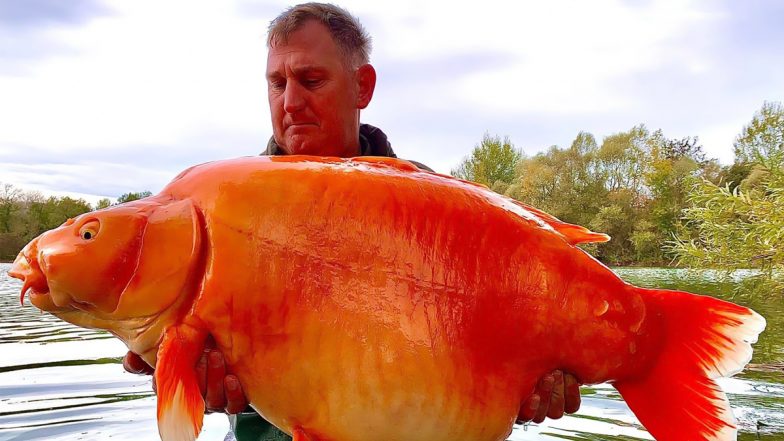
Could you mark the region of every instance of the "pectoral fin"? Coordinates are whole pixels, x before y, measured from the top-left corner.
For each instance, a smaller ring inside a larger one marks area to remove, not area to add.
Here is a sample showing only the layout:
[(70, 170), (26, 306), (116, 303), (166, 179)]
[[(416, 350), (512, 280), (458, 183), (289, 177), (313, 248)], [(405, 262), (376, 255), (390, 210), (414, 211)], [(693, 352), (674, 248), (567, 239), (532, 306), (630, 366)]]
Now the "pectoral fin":
[(179, 325), (167, 329), (159, 349), (156, 366), (155, 378), (157, 385), (157, 412), (159, 433), (162, 441), (194, 441), (202, 429), (205, 404), (200, 391), (194, 367), (202, 353), (207, 334), (187, 325)]

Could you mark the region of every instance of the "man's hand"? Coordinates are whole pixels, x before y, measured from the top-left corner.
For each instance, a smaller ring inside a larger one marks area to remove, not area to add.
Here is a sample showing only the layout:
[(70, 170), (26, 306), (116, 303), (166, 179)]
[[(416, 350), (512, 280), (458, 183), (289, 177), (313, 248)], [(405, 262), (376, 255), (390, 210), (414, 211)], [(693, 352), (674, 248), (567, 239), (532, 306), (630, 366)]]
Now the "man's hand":
[(523, 422), (533, 421), (540, 424), (546, 417), (553, 419), (559, 419), (566, 413), (570, 414), (575, 412), (579, 409), (581, 400), (578, 382), (573, 375), (556, 370), (540, 379), (535, 391), (521, 405), (518, 416), (518, 421)]
[[(209, 338), (205, 349), (195, 368), (200, 389), (208, 412), (223, 412), (231, 414), (242, 412), (248, 405), (247, 399), (236, 376), (227, 373), (222, 353), (215, 348), (214, 340)], [(152, 375), (155, 371), (146, 362), (133, 352), (128, 352), (123, 359), (123, 365), (126, 371), (137, 374)], [(153, 378), (153, 390), (156, 386)]]
[(154, 373), (154, 368), (150, 367), (141, 357), (134, 353), (129, 351), (123, 358), (123, 366), (127, 372), (136, 374), (151, 375)]
[(209, 339), (202, 356), (196, 366), (196, 371), (200, 389), (205, 400), (207, 412), (224, 412), (230, 414), (241, 413), (248, 405), (247, 399), (236, 376), (227, 373), (224, 359), (222, 353), (214, 347), (214, 341)]

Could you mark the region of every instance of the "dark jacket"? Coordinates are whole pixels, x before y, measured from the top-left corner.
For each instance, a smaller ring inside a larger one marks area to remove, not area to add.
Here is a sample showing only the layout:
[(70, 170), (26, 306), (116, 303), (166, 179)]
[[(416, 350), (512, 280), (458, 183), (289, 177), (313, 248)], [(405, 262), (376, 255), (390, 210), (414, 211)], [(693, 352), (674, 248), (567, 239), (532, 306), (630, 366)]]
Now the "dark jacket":
[[(397, 158), (394, 152), (386, 134), (380, 129), (368, 124), (360, 124), (359, 132), (360, 152), (360, 156), (375, 156)], [(274, 137), (271, 137), (264, 152), (261, 153), (262, 156), (286, 155), (287, 153), (275, 142)], [(434, 171), (427, 166), (416, 161), (408, 160), (421, 169), (428, 171)]]

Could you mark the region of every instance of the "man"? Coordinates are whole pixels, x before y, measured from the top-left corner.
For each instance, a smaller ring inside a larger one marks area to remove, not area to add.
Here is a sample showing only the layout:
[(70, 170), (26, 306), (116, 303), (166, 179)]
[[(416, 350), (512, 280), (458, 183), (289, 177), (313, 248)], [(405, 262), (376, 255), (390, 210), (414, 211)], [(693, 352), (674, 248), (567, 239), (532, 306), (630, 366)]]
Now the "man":
[[(369, 63), (370, 39), (356, 19), (339, 7), (327, 4), (309, 3), (290, 8), (270, 23), (268, 41), (267, 81), (273, 133), (264, 155), (302, 154), (324, 156), (350, 157), (362, 155), (396, 157), (385, 134), (377, 128), (360, 123), (360, 112), (371, 102), (376, 82), (376, 72)], [(518, 418), (522, 421), (542, 422), (545, 417), (560, 418), (564, 412), (574, 413), (580, 405), (579, 385), (573, 376), (556, 371), (540, 380), (536, 392), (522, 403)], [(236, 376), (227, 373), (221, 353), (208, 348), (196, 368), (201, 379), (201, 387), (208, 410), (237, 414), (248, 406)], [(285, 440), (290, 439), (253, 412), (232, 416), (232, 428), (239, 441)], [(123, 361), (129, 372), (150, 373), (150, 368), (134, 354), (129, 353)]]

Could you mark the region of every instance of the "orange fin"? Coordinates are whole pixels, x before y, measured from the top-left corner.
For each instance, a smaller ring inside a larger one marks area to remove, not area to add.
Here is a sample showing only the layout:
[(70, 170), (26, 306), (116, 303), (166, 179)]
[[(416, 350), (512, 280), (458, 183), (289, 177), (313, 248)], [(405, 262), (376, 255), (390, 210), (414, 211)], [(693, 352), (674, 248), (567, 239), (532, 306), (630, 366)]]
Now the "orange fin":
[(595, 233), (582, 226), (566, 223), (547, 213), (538, 209), (522, 203), (518, 201), (514, 201), (515, 204), (537, 216), (537, 217), (557, 231), (561, 235), (566, 238), (571, 245), (576, 245), (582, 243), (602, 243), (610, 240), (610, 236), (602, 233)]
[(169, 327), (165, 332), (157, 357), (155, 376), (157, 387), (157, 412), (159, 433), (162, 441), (194, 441), (202, 429), (205, 406), (195, 372), (195, 366), (203, 350), (206, 334), (186, 325)]
[(736, 440), (737, 427), (725, 394), (714, 381), (715, 378), (732, 375), (738, 372), (750, 361), (752, 353), (751, 346), (765, 327), (765, 319), (752, 310), (714, 298), (667, 290), (642, 290), (649, 316), (656, 314), (664, 323), (660, 352), (649, 370), (639, 378), (619, 381), (614, 384), (631, 409), (654, 438), (660, 441), (683, 440)]

